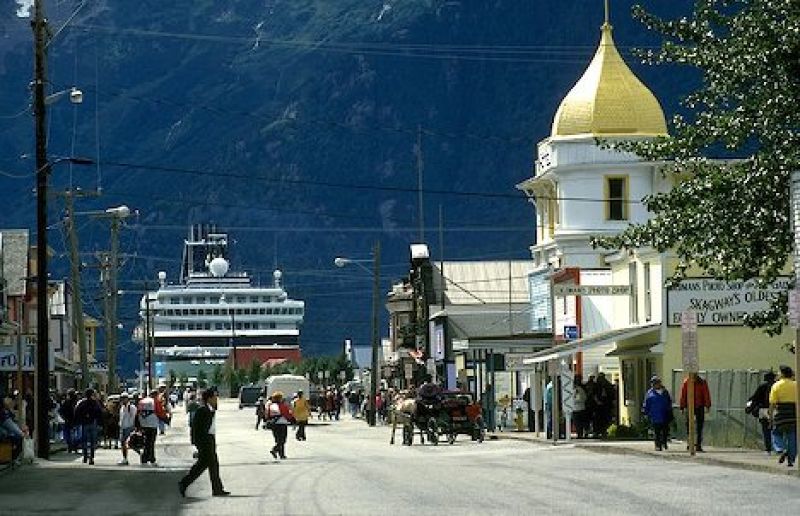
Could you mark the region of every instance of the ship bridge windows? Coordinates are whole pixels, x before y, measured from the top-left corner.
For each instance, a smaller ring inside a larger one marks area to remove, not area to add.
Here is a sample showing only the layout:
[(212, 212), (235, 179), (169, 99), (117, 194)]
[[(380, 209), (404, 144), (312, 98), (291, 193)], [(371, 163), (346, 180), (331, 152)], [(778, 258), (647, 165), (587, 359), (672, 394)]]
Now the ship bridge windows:
[(250, 298), (250, 302), (253, 303), (258, 303), (259, 301), (259, 297), (257, 296), (251, 296)]
[(179, 330), (186, 330), (186, 325), (185, 323), (181, 323), (180, 325), (179, 323)]
[(248, 299), (244, 296), (238, 296), (235, 298), (237, 303), (246, 303), (246, 299)]
[(215, 323), (215, 329), (218, 330), (222, 330), (223, 328), (223, 324), (219, 322)]
[(170, 297), (169, 300), (169, 304), (179, 304), (180, 302), (180, 298), (176, 297)]

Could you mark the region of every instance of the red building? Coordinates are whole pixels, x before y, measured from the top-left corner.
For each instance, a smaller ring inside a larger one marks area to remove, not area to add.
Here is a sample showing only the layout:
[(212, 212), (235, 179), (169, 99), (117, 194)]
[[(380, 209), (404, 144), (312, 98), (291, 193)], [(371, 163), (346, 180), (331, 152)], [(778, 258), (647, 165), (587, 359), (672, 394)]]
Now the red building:
[(241, 369), (249, 367), (254, 360), (263, 365), (265, 364), (271, 366), (286, 362), (297, 364), (302, 360), (302, 354), (299, 345), (266, 345), (262, 346), (254, 346), (231, 349), (225, 364)]

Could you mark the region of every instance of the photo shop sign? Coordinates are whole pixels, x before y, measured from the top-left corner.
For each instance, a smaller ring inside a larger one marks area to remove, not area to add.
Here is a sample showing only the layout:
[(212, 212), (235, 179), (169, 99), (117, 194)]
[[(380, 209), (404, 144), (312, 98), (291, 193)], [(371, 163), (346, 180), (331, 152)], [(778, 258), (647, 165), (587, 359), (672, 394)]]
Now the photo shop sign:
[(790, 277), (779, 277), (775, 282), (764, 288), (759, 288), (756, 280), (728, 282), (711, 278), (694, 278), (686, 279), (674, 287), (668, 289), (667, 303), (668, 325), (673, 326), (680, 326), (682, 312), (691, 311), (697, 313), (697, 326), (737, 326), (742, 324), (744, 317), (769, 308), (771, 302), (789, 289)]

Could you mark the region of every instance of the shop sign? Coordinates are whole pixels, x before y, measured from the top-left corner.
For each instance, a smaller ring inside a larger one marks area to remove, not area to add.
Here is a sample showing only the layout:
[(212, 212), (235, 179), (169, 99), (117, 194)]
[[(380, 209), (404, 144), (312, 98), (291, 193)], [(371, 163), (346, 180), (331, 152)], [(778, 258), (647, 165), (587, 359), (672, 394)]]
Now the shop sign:
[[(18, 370), (18, 361), (16, 349), (12, 350), (0, 351), (0, 371), (8, 372)], [(32, 351), (23, 354), (22, 371), (27, 372), (34, 371), (35, 361)], [(51, 367), (53, 365), (51, 360)]]
[(631, 293), (631, 285), (584, 285), (562, 284), (556, 284), (553, 288), (554, 296), (560, 297), (567, 296), (613, 296), (622, 295), (629, 296)]
[(667, 295), (668, 325), (677, 326), (681, 324), (681, 314), (688, 310), (696, 312), (698, 326), (740, 326), (745, 316), (769, 309), (771, 303), (788, 290), (790, 277), (780, 277), (773, 284), (760, 289), (756, 280), (728, 282), (711, 278), (690, 278), (669, 289)]

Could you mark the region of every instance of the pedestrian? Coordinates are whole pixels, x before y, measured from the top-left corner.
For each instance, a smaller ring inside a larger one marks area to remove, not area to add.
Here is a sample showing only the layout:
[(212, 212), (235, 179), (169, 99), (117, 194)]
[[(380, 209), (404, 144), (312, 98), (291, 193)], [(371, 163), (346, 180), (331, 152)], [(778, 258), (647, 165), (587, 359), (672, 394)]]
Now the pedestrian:
[(663, 385), (661, 378), (657, 376), (653, 376), (650, 381), (651, 387), (648, 391), (644, 400), (642, 409), (644, 413), (648, 418), (653, 427), (654, 433), (655, 449), (658, 451), (667, 450), (668, 446), (669, 426), (673, 418), (671, 397), (668, 391)]
[(595, 388), (594, 401), (594, 420), (593, 424), (595, 437), (604, 439), (607, 435), (607, 431), (612, 419), (612, 413), (614, 401), (614, 391), (613, 386), (606, 378), (603, 372), (598, 374)]
[(768, 371), (763, 378), (764, 382), (759, 385), (748, 401), (747, 411), (758, 419), (761, 426), (763, 439), (764, 449), (767, 454), (771, 454), (772, 448), (772, 443), (771, 424), (769, 407), (770, 405), (769, 398), (771, 387), (775, 383), (776, 375), (773, 371)]
[[(190, 441), (193, 446), (195, 445), (193, 438), (192, 429), (194, 416), (196, 412), (200, 405), (194, 392), (188, 393), (188, 400), (186, 403), (186, 411), (188, 418), (188, 422), (190, 437)], [(198, 454), (197, 449), (193, 453), (193, 458), (197, 458)]]
[(12, 446), (12, 461), (16, 463), (23, 450), (23, 441), (26, 434), (26, 429), (18, 423), (13, 410), (14, 401), (11, 396), (0, 395), (0, 436), (10, 441)]
[(144, 444), (143, 451), (141, 455), (141, 465), (149, 463), (156, 467), (155, 445), (157, 436), (159, 420), (156, 414), (156, 403), (154, 398), (158, 395), (157, 391), (151, 390), (148, 395), (140, 400), (137, 408), (139, 424), (144, 438)]
[(587, 421), (587, 436), (590, 434), (596, 437), (596, 433), (594, 429), (594, 422), (596, 418), (596, 409), (595, 398), (597, 390), (597, 385), (595, 375), (589, 375), (587, 380), (584, 385), (587, 396), (585, 412), (585, 416)]
[(781, 378), (771, 387), (769, 398), (773, 429), (772, 433), (774, 450), (779, 454), (779, 463), (787, 462), (788, 467), (793, 467), (797, 454), (796, 417), (797, 406), (796, 383), (793, 370), (789, 366), (783, 365), (779, 367)]
[(267, 411), (268, 424), (271, 428), (275, 442), (275, 444), (269, 453), (276, 459), (279, 457), (286, 460), (285, 447), (288, 431), (288, 425), (294, 420), (291, 409), (285, 401), (281, 391), (275, 391), (272, 395)]
[(103, 408), (98, 400), (98, 396), (94, 389), (89, 388), (85, 390), (84, 398), (77, 403), (75, 410), (75, 422), (81, 426), (82, 438), (83, 462), (94, 466), (94, 460), (98, 437), (98, 427), (102, 424)]
[(582, 382), (582, 378), (581, 375), (576, 375), (574, 379), (574, 400), (573, 417), (575, 422), (576, 436), (579, 440), (588, 437), (588, 426), (586, 410), (587, 394)]
[(358, 406), (359, 400), (357, 391), (353, 390), (348, 393), (347, 399), (350, 412), (351, 416), (353, 419), (357, 418), (358, 410)]
[(78, 401), (78, 397), (75, 389), (69, 389), (65, 401), (61, 406), (59, 412), (64, 422), (64, 434), (67, 446), (67, 453), (78, 452), (78, 447), (77, 432), (75, 422), (75, 407)]
[(297, 426), (296, 439), (299, 441), (306, 441), (306, 428), (310, 414), (310, 406), (308, 401), (304, 396), (303, 390), (301, 390), (297, 392), (297, 397), (293, 404), (293, 411)]
[[(705, 416), (705, 412), (711, 408), (711, 398), (707, 382), (701, 377), (695, 373), (690, 373), (694, 378), (694, 384), (695, 428), (696, 432), (695, 449), (698, 452), (704, 452), (702, 445), (703, 432)], [(687, 396), (688, 386), (688, 376), (682, 384), (680, 402), (680, 407), (682, 412), (686, 410), (688, 402)], [(687, 417), (687, 433), (688, 431), (688, 415)]]
[(258, 430), (262, 422), (262, 421), (266, 421), (265, 412), (265, 406), (263, 397), (259, 397), (257, 401), (256, 407), (256, 411), (257, 421), (255, 426), (255, 430)]
[(128, 438), (135, 428), (136, 422), (137, 408), (131, 404), (128, 394), (123, 392), (120, 397), (119, 417), (120, 437), (122, 452), (122, 460), (117, 464), (122, 465), (128, 465)]
[(158, 420), (158, 430), (160, 435), (165, 435), (165, 430), (171, 421), (171, 410), (166, 393), (166, 388), (162, 386), (159, 390), (154, 399), (156, 415)]
[(212, 487), (212, 496), (227, 496), (231, 493), (224, 489), (219, 472), (219, 463), (217, 454), (215, 437), (216, 433), (215, 419), (218, 401), (218, 394), (215, 387), (211, 387), (202, 392), (202, 405), (196, 410), (192, 429), (193, 441), (196, 445), (198, 450), (197, 460), (186, 475), (179, 481), (179, 491), (182, 497), (185, 497), (187, 488), (208, 468)]

